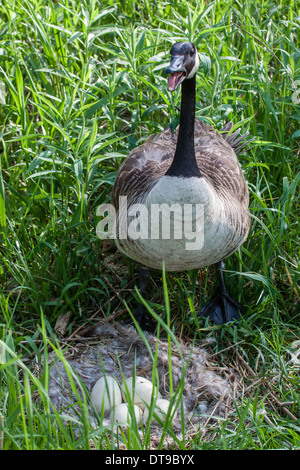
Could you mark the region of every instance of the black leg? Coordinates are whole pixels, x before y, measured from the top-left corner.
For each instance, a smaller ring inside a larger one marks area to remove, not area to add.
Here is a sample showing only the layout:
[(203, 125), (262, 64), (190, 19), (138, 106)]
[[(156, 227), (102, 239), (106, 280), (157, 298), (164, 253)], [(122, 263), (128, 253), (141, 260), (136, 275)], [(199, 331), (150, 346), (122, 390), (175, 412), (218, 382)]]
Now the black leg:
[(245, 313), (245, 309), (236, 301), (230, 297), (227, 291), (225, 286), (223, 273), (224, 265), (223, 261), (217, 263), (217, 265), (219, 284), (218, 290), (214, 296), (207, 302), (199, 312), (198, 317), (208, 317), (212, 320), (218, 324), (223, 324), (229, 322), (233, 320), (238, 320), (241, 318), (241, 314)]
[(148, 267), (141, 267), (139, 272), (140, 282), (140, 290), (141, 294), (144, 294), (150, 277), (150, 271)]
[[(155, 326), (149, 317), (149, 313), (143, 303), (138, 302), (136, 309), (133, 313), (136, 320), (139, 324), (143, 331), (147, 331), (153, 334), (155, 330)], [(144, 296), (147, 284), (150, 277), (150, 272), (149, 268), (145, 267), (141, 267), (139, 272), (140, 288), (139, 288), (141, 295)], [(133, 324), (131, 319), (125, 323), (129, 324)]]

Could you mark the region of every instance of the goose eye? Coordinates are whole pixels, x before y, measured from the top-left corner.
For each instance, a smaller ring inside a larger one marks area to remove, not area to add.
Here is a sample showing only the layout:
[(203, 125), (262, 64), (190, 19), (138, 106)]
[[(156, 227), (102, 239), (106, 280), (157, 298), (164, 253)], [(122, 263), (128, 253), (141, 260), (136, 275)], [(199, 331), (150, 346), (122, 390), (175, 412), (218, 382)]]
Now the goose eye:
[(195, 51), (194, 50), (193, 48), (190, 52), (190, 56), (193, 56)]

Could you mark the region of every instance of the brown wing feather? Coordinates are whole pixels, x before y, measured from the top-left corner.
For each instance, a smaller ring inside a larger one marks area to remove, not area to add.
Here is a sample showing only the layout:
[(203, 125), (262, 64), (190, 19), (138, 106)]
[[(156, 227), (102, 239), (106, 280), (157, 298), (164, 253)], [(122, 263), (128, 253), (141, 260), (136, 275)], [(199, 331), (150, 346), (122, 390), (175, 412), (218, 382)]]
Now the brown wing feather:
[(174, 156), (177, 140), (177, 136), (172, 134), (169, 128), (154, 136), (150, 136), (145, 143), (132, 150), (118, 171), (112, 193), (112, 202), (116, 209), (118, 209), (118, 197), (126, 195), (130, 197), (130, 201), (134, 202), (137, 197), (144, 192), (148, 192), (153, 186), (165, 173), (169, 167)]
[[(146, 142), (132, 151), (119, 169), (112, 192), (112, 203), (118, 210), (118, 197), (127, 195), (133, 204), (140, 194), (147, 193), (166, 172), (172, 161), (175, 151), (178, 134), (178, 127), (174, 134), (168, 129), (156, 135), (149, 137)], [(231, 146), (224, 137), (215, 131), (213, 127), (196, 120), (195, 125), (195, 151), (198, 165), (202, 174), (213, 186), (218, 194), (225, 198), (235, 196), (244, 207), (248, 207), (248, 190), (236, 154)]]

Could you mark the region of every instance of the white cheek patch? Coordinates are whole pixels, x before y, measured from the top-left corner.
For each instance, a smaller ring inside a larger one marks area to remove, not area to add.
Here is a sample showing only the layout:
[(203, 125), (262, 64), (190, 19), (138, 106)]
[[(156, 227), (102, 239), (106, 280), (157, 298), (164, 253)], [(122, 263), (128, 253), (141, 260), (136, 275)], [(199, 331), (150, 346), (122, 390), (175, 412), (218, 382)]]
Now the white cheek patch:
[(199, 61), (199, 57), (198, 53), (196, 53), (196, 57), (195, 64), (192, 70), (188, 76), (187, 78), (189, 79), (193, 77), (196, 73), (199, 67), (200, 62)]

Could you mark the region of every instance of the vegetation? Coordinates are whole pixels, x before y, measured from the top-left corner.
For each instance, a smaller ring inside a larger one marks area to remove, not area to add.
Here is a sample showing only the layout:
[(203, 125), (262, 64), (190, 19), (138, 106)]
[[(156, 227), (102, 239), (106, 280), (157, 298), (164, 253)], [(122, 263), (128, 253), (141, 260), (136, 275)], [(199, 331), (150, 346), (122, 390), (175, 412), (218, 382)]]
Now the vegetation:
[[(174, 41), (192, 40), (198, 47), (201, 65), (197, 78), (197, 117), (219, 128), (228, 120), (257, 138), (255, 147), (239, 157), (250, 189), (251, 232), (245, 245), (226, 261), (226, 281), (231, 292), (239, 293), (239, 301), (248, 307), (242, 322), (219, 327), (196, 319), (197, 309), (213, 290), (214, 266), (198, 272), (167, 274), (163, 284), (160, 273), (154, 272), (148, 294), (149, 306), (164, 319), (170, 302), (170, 329), (176, 337), (194, 337), (196, 321), (196, 339), (215, 337), (211, 347), (219, 364), (227, 364), (244, 373), (244, 389), (229, 418), (209, 423), (207, 434), (188, 437), (177, 446), (196, 449), (291, 449), (300, 447), (299, 382), (299, 211), (299, 159), (300, 79), (299, 21), (294, 1), (214, 0), (156, 1), (76, 0), (2, 0), (0, 8), (0, 279), (0, 449), (89, 449), (92, 439), (97, 448), (112, 448), (113, 443), (101, 428), (93, 431), (88, 423), (86, 401), (81, 402), (82, 415), (77, 418), (83, 429), (80, 440), (75, 438), (72, 421), (66, 426), (61, 415), (53, 412), (48, 394), (49, 374), (48, 355), (51, 350), (63, 360), (63, 350), (58, 344), (54, 326), (59, 315), (73, 312), (66, 335), (102, 316), (120, 320), (128, 315), (124, 302), (133, 308), (136, 298), (137, 266), (96, 237), (96, 208), (109, 199), (117, 169), (130, 150), (152, 134), (178, 123), (179, 93), (170, 94), (162, 71), (169, 61), (169, 48)], [(142, 442), (122, 436), (127, 448), (141, 448)]]

